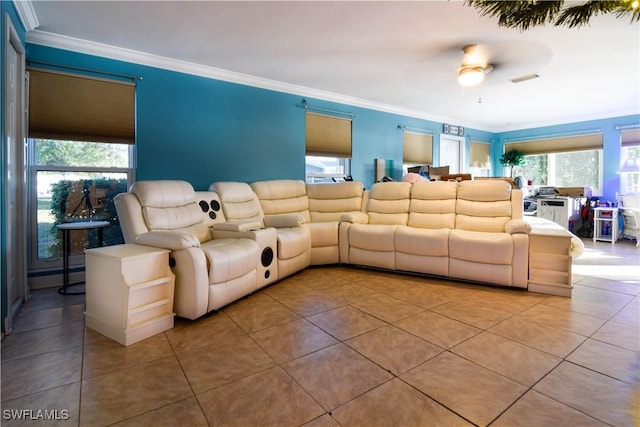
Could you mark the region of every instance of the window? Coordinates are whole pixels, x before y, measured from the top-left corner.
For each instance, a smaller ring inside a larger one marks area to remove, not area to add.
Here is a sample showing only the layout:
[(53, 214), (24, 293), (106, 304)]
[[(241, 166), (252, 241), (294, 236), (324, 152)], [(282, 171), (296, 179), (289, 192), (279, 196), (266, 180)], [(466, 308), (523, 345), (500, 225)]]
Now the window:
[[(123, 244), (122, 236), (113, 201), (115, 194), (126, 192), (133, 179), (132, 156), (133, 146), (125, 144), (116, 144), (44, 139), (31, 139), (29, 143), (31, 150), (32, 165), (30, 169), (30, 180), (34, 191), (31, 198), (32, 214), (31, 228), (33, 237), (30, 251), (31, 269), (58, 266), (62, 255), (62, 239), (56, 225), (64, 222), (94, 220), (106, 220), (113, 224), (104, 230), (104, 245)], [(86, 246), (97, 246), (97, 230), (87, 231), (71, 231), (71, 256), (81, 256)]]
[(306, 181), (310, 183), (339, 181), (350, 175), (352, 131), (352, 121), (348, 119), (306, 112), (306, 150), (305, 167)]
[(306, 157), (305, 171), (306, 175), (306, 182), (310, 183), (333, 182), (344, 180), (345, 177), (351, 175), (350, 168), (350, 159), (336, 157), (320, 156), (307, 156)]
[(429, 134), (411, 132), (405, 131), (403, 134), (403, 174), (408, 173), (408, 169), (411, 167), (432, 165), (433, 161), (432, 159), (433, 143), (433, 136)]
[(620, 194), (640, 194), (640, 173), (627, 171), (636, 167), (640, 167), (640, 129), (635, 129), (621, 132), (621, 148), (620, 152), (621, 164), (621, 169), (626, 172), (620, 174)]
[(470, 171), (473, 177), (489, 177), (491, 174), (490, 149), (490, 144), (481, 142), (471, 141), (470, 144)]
[(517, 149), (525, 153), (525, 165), (514, 167), (514, 175), (522, 177), (536, 186), (587, 186), (591, 188), (593, 195), (602, 195), (603, 179), (603, 134), (587, 134), (567, 137), (542, 139), (506, 144), (505, 151)]
[(586, 186), (591, 188), (593, 195), (602, 195), (602, 150), (589, 150), (585, 151), (531, 155), (525, 155), (525, 165), (514, 167), (514, 175), (523, 177), (528, 181), (532, 181), (534, 186), (544, 186), (577, 187)]
[[(116, 77), (127, 81), (122, 81), (42, 69), (29, 69), (29, 110), (28, 171), (30, 240), (29, 251), (29, 270), (59, 270), (62, 264), (62, 237), (56, 225), (65, 222), (93, 220), (106, 220), (112, 224), (103, 231), (105, 245), (120, 244), (123, 240), (113, 201), (116, 194), (126, 191), (133, 180), (135, 129), (135, 87), (130, 78)], [(70, 233), (71, 240), (70, 265), (82, 265), (84, 248), (97, 245), (98, 230), (77, 230)]]

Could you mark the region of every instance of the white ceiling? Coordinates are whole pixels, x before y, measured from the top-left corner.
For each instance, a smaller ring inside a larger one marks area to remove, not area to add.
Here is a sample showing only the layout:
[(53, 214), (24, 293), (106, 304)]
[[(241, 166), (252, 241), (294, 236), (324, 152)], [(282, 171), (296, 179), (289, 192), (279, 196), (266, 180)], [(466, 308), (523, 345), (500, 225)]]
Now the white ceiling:
[[(640, 24), (609, 16), (597, 16), (588, 27), (570, 29), (548, 26), (524, 32), (497, 27), (495, 18), (481, 17), (476, 10), (458, 1), (371, 2), (367, 1), (341, 2), (337, 1), (310, 2), (130, 1), (31, 1), (37, 27), (26, 35), (28, 41), (89, 51), (101, 49), (114, 57), (125, 58), (140, 54), (158, 64), (180, 64), (225, 74), (227, 79), (312, 96), (473, 127), (494, 132), (640, 113)], [(478, 87), (462, 89), (456, 82), (457, 70), (462, 60), (462, 47), (471, 43), (479, 45), (495, 68)], [(540, 78), (515, 84), (510, 79), (538, 72)]]

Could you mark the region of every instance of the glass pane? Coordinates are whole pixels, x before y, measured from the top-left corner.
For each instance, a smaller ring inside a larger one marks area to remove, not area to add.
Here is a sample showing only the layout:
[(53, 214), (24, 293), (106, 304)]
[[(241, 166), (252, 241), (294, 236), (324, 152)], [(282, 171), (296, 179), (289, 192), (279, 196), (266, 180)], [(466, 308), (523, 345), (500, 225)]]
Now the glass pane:
[(471, 173), (473, 178), (478, 177), (490, 177), (491, 175), (491, 169), (489, 168), (479, 168), (471, 167), (470, 169), (470, 173)]
[[(620, 173), (620, 190), (621, 194), (636, 194), (640, 193), (640, 173)], [(623, 147), (621, 150), (621, 165), (629, 159), (636, 159), (636, 163), (640, 165), (640, 146), (634, 146), (630, 147)]]
[(596, 150), (588, 151), (561, 153), (555, 154), (554, 185), (562, 187), (571, 186), (586, 186), (595, 189), (600, 187), (599, 180), (599, 172), (600, 168), (599, 161), (599, 152)]
[[(38, 259), (62, 256), (62, 234), (56, 229), (57, 224), (67, 222), (97, 220), (108, 221), (112, 224), (103, 230), (104, 240), (105, 245), (123, 244), (123, 240), (113, 200), (116, 194), (127, 191), (127, 173), (67, 172), (37, 171), (37, 255)], [(71, 240), (71, 255), (77, 255), (82, 254), (85, 248), (98, 246), (98, 230), (79, 230), (70, 232)]]
[(129, 167), (129, 145), (123, 144), (117, 144), (71, 141), (65, 141), (46, 139), (36, 139), (35, 152), (35, 164), (39, 165), (62, 166), (71, 166), (114, 167), (125, 168)]
[(305, 168), (306, 172), (306, 181), (310, 183), (331, 182), (342, 180), (349, 174), (349, 159), (336, 157), (312, 156), (306, 156)]
[(514, 176), (522, 176), (528, 181), (532, 181), (532, 185), (548, 185), (548, 155), (527, 155), (525, 158), (525, 164), (521, 166), (514, 166)]

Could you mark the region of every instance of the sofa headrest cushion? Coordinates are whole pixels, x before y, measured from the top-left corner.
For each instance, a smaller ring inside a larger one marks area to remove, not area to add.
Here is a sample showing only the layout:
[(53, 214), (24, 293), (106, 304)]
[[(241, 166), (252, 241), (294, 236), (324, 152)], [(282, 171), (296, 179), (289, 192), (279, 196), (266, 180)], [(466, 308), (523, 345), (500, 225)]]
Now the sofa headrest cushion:
[(417, 182), (412, 185), (411, 192), (411, 199), (432, 200), (456, 199), (458, 184), (457, 182), (437, 181), (429, 181), (425, 182)]
[(401, 182), (381, 182), (373, 185), (370, 191), (369, 199), (386, 200), (396, 200), (409, 199), (412, 185), (411, 183)]
[(364, 189), (363, 183), (356, 181), (348, 181), (350, 182), (332, 183), (307, 184), (306, 187), (309, 199), (335, 199), (362, 198)]
[(511, 201), (511, 186), (507, 181), (493, 180), (481, 180), (479, 181), (463, 181), (458, 184), (458, 189), (457, 198), (465, 200), (486, 202), (491, 201)]
[(131, 189), (131, 193), (135, 194), (141, 206), (145, 207), (162, 208), (183, 206), (195, 202), (195, 192), (192, 186), (188, 182), (175, 180), (157, 181), (139, 181), (134, 184)]
[(131, 191), (138, 198), (148, 230), (173, 230), (188, 227), (203, 222), (202, 213), (195, 200), (195, 191), (189, 183), (182, 181), (139, 181), (132, 186)]
[(261, 201), (266, 200), (275, 200), (295, 198), (307, 195), (305, 183), (299, 180), (270, 180), (268, 181), (260, 181), (252, 183), (251, 187)]
[(220, 200), (224, 203), (240, 203), (250, 201), (257, 199), (255, 194), (249, 184), (242, 182), (219, 182), (217, 183), (211, 184), (209, 190), (214, 191), (219, 195)]

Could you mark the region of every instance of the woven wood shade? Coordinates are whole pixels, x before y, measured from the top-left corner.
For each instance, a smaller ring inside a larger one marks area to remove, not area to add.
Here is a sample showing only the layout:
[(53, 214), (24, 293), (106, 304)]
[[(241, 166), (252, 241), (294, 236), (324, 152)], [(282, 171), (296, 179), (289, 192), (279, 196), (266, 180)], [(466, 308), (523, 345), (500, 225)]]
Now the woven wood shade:
[(472, 141), (470, 143), (470, 166), (477, 168), (490, 168), (490, 144)]
[(603, 148), (603, 134), (599, 133), (597, 134), (583, 135), (559, 138), (554, 138), (526, 141), (514, 143), (509, 143), (505, 144), (505, 152), (516, 149), (528, 155), (532, 155), (591, 150)]
[(308, 112), (306, 114), (306, 155), (328, 156), (350, 158), (352, 154), (352, 120)]
[(640, 129), (634, 129), (630, 130), (626, 130), (621, 132), (621, 146), (625, 147), (636, 146), (640, 146)]
[(29, 137), (68, 140), (135, 144), (135, 84), (39, 69), (31, 69), (29, 79)]
[(409, 132), (405, 131), (403, 135), (403, 163), (410, 164), (428, 165), (432, 163), (433, 137), (432, 135)]

